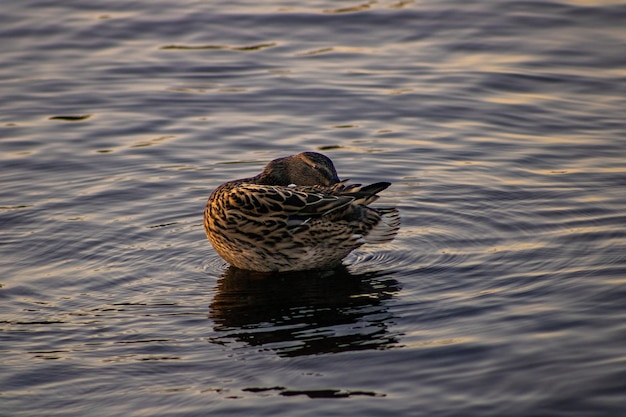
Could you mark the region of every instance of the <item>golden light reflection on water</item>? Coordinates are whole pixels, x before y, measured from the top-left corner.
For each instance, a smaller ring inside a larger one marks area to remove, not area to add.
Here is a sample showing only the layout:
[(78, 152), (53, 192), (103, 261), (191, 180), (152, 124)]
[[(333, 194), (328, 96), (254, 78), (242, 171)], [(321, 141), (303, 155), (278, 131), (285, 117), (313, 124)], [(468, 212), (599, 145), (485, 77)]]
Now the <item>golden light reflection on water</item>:
[(312, 56), (325, 54), (332, 53), (357, 54), (376, 54), (377, 50), (373, 48), (365, 47), (338, 46), (337, 46), (331, 46), (333, 47), (328, 47), (309, 51), (295, 54), (298, 56)]
[[(469, 343), (475, 341), (471, 338), (464, 337), (466, 338), (451, 338), (437, 339), (414, 341), (408, 341), (402, 345), (406, 348), (422, 348), (436, 346), (442, 346), (457, 345)], [(408, 338), (415, 337), (415, 334), (409, 333), (406, 335)]]
[(536, 103), (540, 101), (551, 101), (558, 100), (558, 97), (547, 95), (538, 94), (532, 93), (512, 93), (500, 92), (496, 95), (483, 97), (485, 101), (501, 104), (505, 104), (509, 105), (514, 104), (527, 104)]

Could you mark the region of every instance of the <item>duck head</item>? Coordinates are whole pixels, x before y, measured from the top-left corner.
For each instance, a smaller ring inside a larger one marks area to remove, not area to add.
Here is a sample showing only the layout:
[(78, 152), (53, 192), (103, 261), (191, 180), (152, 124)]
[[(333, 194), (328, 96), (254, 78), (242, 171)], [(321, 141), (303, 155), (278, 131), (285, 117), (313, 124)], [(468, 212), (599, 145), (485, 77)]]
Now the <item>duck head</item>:
[(299, 154), (276, 159), (269, 163), (258, 177), (257, 183), (271, 185), (276, 185), (287, 186), (293, 184), (303, 186), (321, 185), (322, 186), (331, 186), (341, 181), (331, 160), (324, 155), (314, 152), (304, 152)]

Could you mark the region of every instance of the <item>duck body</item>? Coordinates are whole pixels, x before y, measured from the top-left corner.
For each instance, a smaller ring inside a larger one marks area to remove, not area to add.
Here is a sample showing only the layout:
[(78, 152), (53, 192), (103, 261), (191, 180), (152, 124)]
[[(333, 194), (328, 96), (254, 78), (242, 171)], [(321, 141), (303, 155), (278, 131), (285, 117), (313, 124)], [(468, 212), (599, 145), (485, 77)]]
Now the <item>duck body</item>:
[(254, 177), (230, 181), (218, 187), (209, 197), (204, 213), (204, 226), (207, 237), (218, 254), (231, 265), (241, 269), (263, 272), (281, 272), (305, 270), (335, 269), (351, 251), (366, 243), (384, 243), (393, 239), (399, 228), (399, 213), (395, 208), (377, 209), (368, 207), (390, 183), (381, 182), (366, 186), (346, 185), (346, 181), (340, 181), (331, 160), (322, 154), (311, 152), (304, 153), (274, 160), (267, 165), (262, 173)]

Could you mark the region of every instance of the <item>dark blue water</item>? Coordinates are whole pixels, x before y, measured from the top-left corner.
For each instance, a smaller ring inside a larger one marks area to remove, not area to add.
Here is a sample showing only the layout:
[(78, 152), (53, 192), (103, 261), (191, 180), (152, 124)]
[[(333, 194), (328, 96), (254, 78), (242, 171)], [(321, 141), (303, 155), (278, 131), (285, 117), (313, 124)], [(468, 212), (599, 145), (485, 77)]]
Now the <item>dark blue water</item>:
[[(0, 26), (0, 416), (277, 416), (616, 416), (626, 414), (626, 28), (626, 5), (609, 1), (491, 1), (267, 2), (68, 2), (28, 0), (3, 4)], [(303, 273), (262, 279), (228, 268), (204, 238), (202, 208), (211, 191), (224, 181), (256, 174), (270, 159), (309, 150), (331, 156), (341, 177), (364, 183), (384, 180), (394, 183), (378, 204), (400, 208), (403, 224), (393, 243), (363, 248), (347, 257), (345, 268), (332, 274)]]

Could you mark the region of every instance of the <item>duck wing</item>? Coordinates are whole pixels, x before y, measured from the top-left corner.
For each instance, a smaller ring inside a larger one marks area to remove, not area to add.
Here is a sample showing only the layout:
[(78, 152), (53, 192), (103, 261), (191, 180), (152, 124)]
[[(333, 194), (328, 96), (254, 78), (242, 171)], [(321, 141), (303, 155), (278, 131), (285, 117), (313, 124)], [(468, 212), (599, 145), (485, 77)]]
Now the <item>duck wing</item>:
[(290, 217), (296, 216), (300, 217), (323, 216), (342, 208), (353, 202), (356, 198), (351, 195), (337, 195), (326, 192), (320, 188), (308, 187), (291, 187), (250, 184), (240, 184), (235, 187), (231, 188), (227, 194), (227, 202), (230, 207), (238, 210), (249, 216), (260, 217), (270, 214), (283, 214)]

